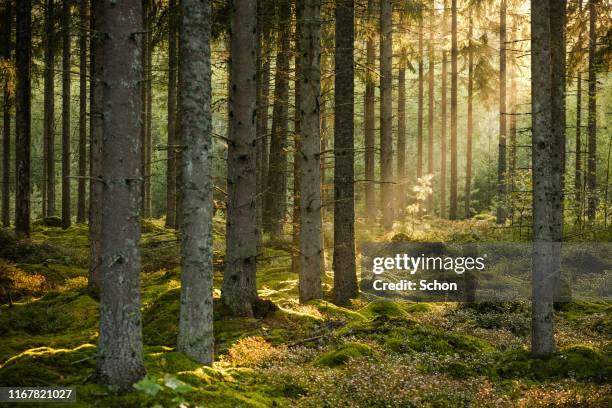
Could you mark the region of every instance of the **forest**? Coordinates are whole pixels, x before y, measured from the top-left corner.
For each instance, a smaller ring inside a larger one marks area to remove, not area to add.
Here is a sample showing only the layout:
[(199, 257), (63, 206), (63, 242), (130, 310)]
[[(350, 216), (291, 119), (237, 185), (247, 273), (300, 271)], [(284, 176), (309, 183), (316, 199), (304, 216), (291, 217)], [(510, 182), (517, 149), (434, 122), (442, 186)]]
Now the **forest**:
[[(606, 407), (612, 405), (612, 242), (611, 210), (612, 6), (605, 0), (0, 0), (0, 77), (2, 113), (0, 247), (0, 387), (72, 387), (75, 407)], [(371, 290), (371, 258), (394, 248), (412, 248), (413, 255), (472, 253), (486, 244), (498, 264), (479, 275), (466, 272), (467, 293), (457, 297), (407, 299)], [(495, 300), (473, 295), (481, 287), (521, 295)], [(0, 401), (22, 406), (64, 405), (61, 401), (9, 400), (0, 392)]]

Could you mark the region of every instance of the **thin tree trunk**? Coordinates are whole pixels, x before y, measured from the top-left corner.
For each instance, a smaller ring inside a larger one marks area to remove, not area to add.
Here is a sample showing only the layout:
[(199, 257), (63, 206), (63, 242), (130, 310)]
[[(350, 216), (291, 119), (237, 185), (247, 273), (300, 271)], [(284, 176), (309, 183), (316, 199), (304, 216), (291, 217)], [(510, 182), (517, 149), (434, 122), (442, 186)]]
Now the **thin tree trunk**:
[(80, 62), (80, 71), (79, 76), (80, 80), (79, 95), (79, 169), (78, 192), (77, 219), (77, 223), (85, 223), (86, 217), (86, 193), (87, 161), (86, 157), (87, 141), (87, 129), (86, 125), (87, 115), (87, 51), (86, 47), (87, 35), (87, 30), (86, 30), (88, 18), (87, 13), (87, 0), (81, 0), (79, 7), (80, 23), (80, 36), (79, 40)]
[(54, 72), (55, 64), (55, 29), (54, 20), (55, 16), (54, 5), (55, 0), (47, 0), (45, 19), (45, 27), (44, 76), (44, 121), (43, 125), (44, 133), (43, 137), (44, 141), (44, 198), (43, 202), (44, 206), (43, 215), (47, 217), (55, 215), (55, 105), (55, 76)]
[[(181, 168), (181, 202), (182, 207), (181, 226), (181, 302), (177, 350), (203, 364), (212, 365), (214, 348), (213, 325), (213, 299), (212, 232), (213, 204), (212, 162), (211, 65), (211, 6), (209, 1), (193, 0), (181, 0), (181, 18), (179, 44), (180, 49), (179, 100), (180, 129), (182, 147), (180, 160)], [(246, 234), (254, 233), (245, 229)]]
[(397, 198), (397, 209), (400, 214), (404, 212), (406, 204), (405, 171), (406, 147), (406, 89), (405, 85), (406, 81), (405, 77), (406, 67), (403, 56), (401, 59), (398, 76), (398, 95), (397, 118), (398, 122), (397, 139), (397, 186), (396, 190)]
[(457, 186), (458, 182), (457, 161), (457, 98), (458, 74), (457, 59), (458, 55), (457, 38), (457, 0), (452, 0), (451, 3), (451, 89), (451, 136), (450, 140), (451, 156), (450, 183), (450, 199), (449, 218), (453, 220), (457, 219)]
[(283, 230), (283, 223), (285, 219), (287, 195), (287, 167), (288, 115), (288, 89), (291, 28), (291, 6), (289, 0), (281, 0), (279, 4), (279, 46), (276, 59), (275, 88), (272, 127), (269, 160), (269, 169), (267, 183), (267, 192), (264, 207), (264, 229), (274, 237), (280, 237)]
[(418, 82), (417, 113), (417, 166), (416, 171), (417, 179), (423, 178), (423, 114), (424, 84), (423, 41), (423, 19), (421, 15), (419, 18), (418, 35)]
[[(428, 54), (428, 170), (428, 174), (433, 175), (434, 173), (434, 89), (434, 23), (434, 9), (435, 5), (433, 1), (428, 5), (430, 6), (429, 15), (430, 20), (429, 29)], [(431, 215), (433, 215), (433, 194), (429, 194), (427, 200), (427, 212)]]
[(337, 0), (335, 14), (336, 25), (335, 38), (335, 83), (334, 102), (335, 106), (334, 125), (334, 155), (335, 159), (334, 180), (335, 191), (334, 200), (334, 252), (333, 259), (334, 281), (334, 290), (333, 299), (335, 304), (346, 304), (358, 294), (355, 260), (355, 242), (354, 175), (354, 61), (353, 57), (354, 45), (354, 4), (352, 0)]
[(140, 290), (140, 216), (139, 212), (140, 190), (140, 141), (138, 136), (141, 125), (139, 114), (141, 101), (139, 94), (142, 71), (140, 64), (141, 37), (133, 34), (142, 31), (141, 0), (125, 0), (111, 5), (102, 1), (96, 4), (96, 11), (101, 13), (101, 30), (105, 35), (101, 44), (104, 63), (101, 80), (104, 85), (102, 100), (102, 176), (102, 219), (100, 281), (100, 326), (98, 344), (97, 375), (100, 382), (116, 390), (127, 391), (133, 384), (144, 376)]
[(532, 105), (532, 155), (533, 201), (533, 234), (534, 246), (532, 296), (532, 355), (543, 356), (553, 353), (555, 349), (553, 305), (553, 289), (555, 270), (552, 225), (553, 201), (549, 197), (555, 187), (552, 162), (555, 139), (552, 120), (551, 88), (550, 9), (549, 1), (531, 0), (531, 73)]
[(16, 66), (16, 87), (15, 100), (16, 106), (15, 119), (16, 125), (15, 156), (16, 163), (15, 174), (16, 203), (15, 208), (15, 230), (18, 235), (30, 237), (30, 159), (31, 137), (31, 52), (31, 0), (21, 0), (16, 3), (16, 46), (15, 50)]
[(142, 125), (140, 133), (142, 147), (141, 156), (141, 172), (143, 180), (142, 185), (141, 211), (143, 218), (149, 218), (150, 214), (147, 211), (149, 199), (148, 194), (148, 167), (150, 163), (150, 157), (148, 156), (149, 148), (148, 144), (149, 142), (148, 127), (149, 114), (148, 93), (149, 89), (148, 82), (149, 69), (148, 65), (149, 57), (149, 37), (148, 33), (149, 25), (149, 16), (151, 4), (151, 0), (142, 0), (142, 11), (143, 9), (142, 19), (143, 33), (139, 34), (142, 36), (142, 44), (141, 63), (143, 71), (143, 81), (141, 85), (141, 117)]
[(71, 55), (70, 0), (63, 0), (62, 15), (62, 121), (62, 228), (67, 229), (71, 224), (71, 140), (70, 129), (71, 91)]
[(320, 56), (321, 18), (320, 14), (321, 0), (298, 0), (297, 6), (299, 22), (299, 48), (298, 57), (300, 91), (298, 104), (300, 131), (299, 177), (300, 181), (300, 213), (301, 217), (300, 234), (300, 276), (299, 285), (300, 303), (322, 297), (321, 277), (323, 269), (321, 254), (323, 250), (321, 236), (321, 194), (320, 171), (320, 96), (321, 91), (320, 82), (321, 73)]
[(90, 103), (90, 174), (91, 178), (89, 196), (89, 226), (90, 256), (88, 286), (89, 292), (95, 295), (98, 291), (100, 286), (100, 277), (99, 268), (101, 264), (101, 242), (102, 214), (101, 210), (102, 192), (102, 144), (103, 140), (102, 125), (102, 102), (103, 84), (104, 38), (102, 32), (102, 17), (96, 1), (91, 1), (90, 6)]
[(468, 34), (468, 69), (467, 122), (466, 164), (465, 204), (465, 218), (471, 218), (471, 195), (472, 173), (473, 134), (473, 82), (474, 68), (472, 46), (473, 24), (471, 13), (470, 10)]
[(597, 195), (596, 166), (597, 156), (597, 123), (596, 100), (597, 88), (596, 65), (596, 44), (597, 40), (596, 25), (596, 0), (589, 0), (589, 36), (588, 59), (588, 130), (587, 175), (587, 187), (588, 193), (587, 216), (589, 221), (595, 220), (596, 216), (598, 196)]
[[(376, 215), (375, 192), (374, 178), (375, 180), (375, 83), (374, 78), (376, 51), (374, 35), (370, 34), (367, 39), (366, 52), (366, 78), (364, 102), (365, 152), (364, 156), (365, 162), (365, 197), (366, 217), (371, 222), (375, 221)], [(374, 0), (368, 0), (368, 14), (369, 24), (373, 25), (375, 9)]]
[(381, 183), (381, 206), (383, 214), (382, 224), (384, 228), (388, 230), (392, 227), (394, 215), (393, 212), (393, 161), (392, 118), (392, 61), (393, 57), (392, 52), (392, 0), (381, 0), (380, 31), (381, 38), (380, 45), (380, 137)]
[(447, 183), (447, 75), (447, 52), (445, 49), (442, 54), (441, 93), (441, 115), (440, 166), (440, 217), (444, 219), (447, 215), (446, 187)]
[[(11, 104), (10, 79), (6, 77), (3, 84), (3, 128), (2, 133), (3, 145), (2, 168), (2, 212), (1, 216), (2, 220), (2, 224), (5, 228), (10, 226), (10, 154)], [(0, 43), (2, 47), (2, 59), (8, 62), (11, 58), (11, 50), (12, 46), (11, 42), (12, 14), (12, 4), (8, 1), (4, 6), (0, 19), (2, 27), (0, 31), (1, 38)]]
[(301, 228), (300, 201), (300, 185), (301, 181), (300, 176), (300, 165), (299, 156), (301, 153), (301, 122), (300, 124), (301, 88), (300, 78), (302, 67), (301, 69), (299, 54), (301, 51), (299, 48), (299, 39), (302, 21), (300, 13), (303, 11), (304, 5), (296, 3), (295, 9), (296, 19), (296, 25), (294, 35), (295, 65), (294, 96), (294, 139), (293, 162), (293, 178), (292, 235), (291, 268), (294, 273), (301, 274), (300, 269), (300, 232)]
[(153, 216), (152, 209), (151, 182), (152, 178), (152, 149), (153, 145), (152, 122), (152, 102), (153, 90), (152, 85), (153, 81), (152, 77), (153, 73), (152, 62), (152, 58), (154, 50), (154, 46), (152, 36), (152, 22), (155, 15), (155, 1), (150, 2), (145, 28), (147, 45), (147, 55), (145, 73), (145, 84), (147, 88), (146, 97), (146, 101), (147, 106), (146, 113), (146, 158), (145, 166), (146, 174), (144, 178), (145, 192), (145, 218), (150, 218)]
[(169, 0), (169, 7), (168, 59), (169, 68), (168, 77), (167, 118), (167, 175), (166, 181), (167, 185), (166, 198), (166, 219), (165, 224), (166, 228), (176, 228), (177, 182), (176, 175), (177, 156), (176, 137), (177, 93), (177, 79), (178, 59), (177, 44), (178, 40), (177, 33), (178, 27), (177, 4), (177, 0)]
[(506, 116), (507, 118), (506, 109), (506, 49), (507, 45), (506, 26), (507, 7), (506, 0), (501, 0), (500, 9), (500, 63), (499, 84), (500, 88), (499, 101), (499, 127), (498, 174), (497, 193), (498, 191), (497, 215), (496, 220), (498, 224), (504, 224), (506, 219), (506, 166), (506, 139), (507, 133)]
[(509, 197), (509, 208), (508, 210), (511, 218), (514, 219), (515, 205), (514, 197), (512, 196), (516, 188), (516, 177), (517, 155), (517, 101), (516, 103), (517, 90), (515, 73), (512, 69), (511, 78), (510, 112), (509, 129), (509, 178), (508, 176), (509, 184), (509, 189), (508, 193)]
[(578, 223), (582, 223), (583, 209), (583, 199), (582, 195), (583, 183), (582, 154), (582, 76), (582, 72), (578, 72), (576, 95), (577, 93), (576, 102), (576, 123), (575, 146), (575, 176), (574, 181), (576, 208), (576, 219)]

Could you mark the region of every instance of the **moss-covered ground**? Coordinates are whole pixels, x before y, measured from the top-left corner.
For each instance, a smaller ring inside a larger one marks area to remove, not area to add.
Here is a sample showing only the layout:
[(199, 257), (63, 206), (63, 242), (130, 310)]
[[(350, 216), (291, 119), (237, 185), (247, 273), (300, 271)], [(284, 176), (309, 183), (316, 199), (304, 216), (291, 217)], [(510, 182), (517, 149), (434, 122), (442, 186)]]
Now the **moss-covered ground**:
[[(322, 407), (533, 407), (599, 407), (612, 406), (611, 303), (580, 302), (563, 305), (555, 314), (559, 351), (548, 359), (534, 359), (528, 356), (530, 313), (527, 303), (465, 305), (453, 303), (401, 303), (361, 298), (342, 308), (322, 299), (301, 306), (297, 301), (297, 275), (290, 270), (289, 245), (265, 246), (258, 267), (259, 296), (273, 301), (280, 309), (262, 319), (230, 318), (217, 303), (215, 311), (216, 363), (211, 367), (202, 367), (174, 350), (178, 326), (180, 279), (177, 236), (157, 221), (148, 221), (143, 224), (142, 313), (147, 377), (135, 385), (133, 392), (116, 396), (93, 381), (98, 324), (98, 304), (86, 291), (88, 256), (87, 228), (77, 225), (67, 230), (35, 224), (31, 243), (16, 241), (7, 231), (0, 231), (0, 272), (19, 278), (19, 287), (13, 291), (13, 306), (9, 308), (4, 291), (0, 296), (0, 386), (77, 386), (77, 407), (271, 407), (275, 406)], [(487, 230), (488, 220), (477, 220), (459, 225), (441, 221), (409, 239), (476, 240), (487, 234), (490, 239), (504, 239)], [(223, 265), (223, 223), (217, 219), (215, 242), (215, 287), (220, 287)], [(327, 274), (324, 287), (329, 292), (332, 278)]]

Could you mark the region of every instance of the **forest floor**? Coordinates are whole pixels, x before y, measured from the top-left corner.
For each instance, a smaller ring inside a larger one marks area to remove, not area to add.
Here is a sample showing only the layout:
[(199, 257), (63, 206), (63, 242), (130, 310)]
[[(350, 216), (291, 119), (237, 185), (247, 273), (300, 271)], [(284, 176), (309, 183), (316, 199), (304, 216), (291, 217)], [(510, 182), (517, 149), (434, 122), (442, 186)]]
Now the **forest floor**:
[[(7, 232), (0, 231), (0, 275), (12, 277), (14, 306), (0, 306), (0, 386), (77, 386), (77, 407), (269, 407), (276, 406), (321, 407), (603, 407), (612, 405), (612, 303), (578, 302), (566, 304), (555, 314), (558, 352), (548, 359), (532, 359), (529, 355), (530, 312), (528, 303), (478, 304), (393, 302), (360, 298), (344, 309), (322, 299), (301, 306), (297, 301), (297, 274), (290, 271), (289, 243), (266, 246), (258, 266), (258, 287), (260, 296), (273, 301), (279, 309), (261, 318), (230, 318), (215, 303), (215, 327), (216, 361), (212, 368), (200, 366), (174, 350), (178, 327), (180, 279), (179, 272), (179, 243), (174, 232), (163, 228), (158, 220), (143, 222), (142, 257), (142, 311), (147, 377), (130, 393), (117, 397), (93, 382), (98, 324), (98, 304), (87, 292), (88, 239), (86, 226), (76, 225), (65, 231), (35, 223), (31, 242), (18, 242)], [(503, 239), (487, 219), (470, 222), (433, 222), (417, 231), (410, 229), (410, 239), (460, 240)], [(215, 219), (215, 287), (220, 288), (223, 266), (223, 220)], [(324, 286), (328, 294), (332, 278), (328, 271)], [(6, 303), (6, 293), (0, 293), (2, 302)]]

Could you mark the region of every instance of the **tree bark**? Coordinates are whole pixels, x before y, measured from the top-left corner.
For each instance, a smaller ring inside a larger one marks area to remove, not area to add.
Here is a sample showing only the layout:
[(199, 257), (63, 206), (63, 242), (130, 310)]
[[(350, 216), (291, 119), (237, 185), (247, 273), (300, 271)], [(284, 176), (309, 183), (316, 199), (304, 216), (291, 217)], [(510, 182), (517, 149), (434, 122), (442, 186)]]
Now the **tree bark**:
[(355, 260), (355, 233), (354, 224), (355, 220), (354, 197), (354, 63), (353, 55), (354, 47), (354, 4), (352, 0), (337, 0), (335, 11), (336, 28), (335, 35), (335, 83), (334, 150), (335, 163), (334, 176), (335, 193), (334, 220), (334, 252), (333, 259), (334, 281), (334, 290), (333, 299), (335, 304), (346, 304), (358, 294)]
[(119, 2), (97, 2), (95, 11), (101, 13), (101, 30), (105, 37), (101, 44), (104, 64), (101, 79), (103, 86), (101, 123), (103, 135), (102, 162), (102, 217), (100, 283), (100, 325), (98, 345), (97, 376), (100, 382), (116, 390), (128, 391), (133, 383), (144, 376), (140, 290), (140, 216), (139, 212), (140, 190), (140, 140), (138, 136), (141, 125), (139, 114), (141, 101), (139, 91), (142, 78), (142, 68), (140, 64), (141, 36), (133, 34), (142, 32), (142, 9), (140, 0), (126, 0)]
[(80, 81), (79, 92), (79, 160), (78, 164), (79, 168), (78, 193), (77, 214), (77, 223), (85, 223), (86, 217), (86, 194), (87, 160), (86, 156), (87, 144), (87, 128), (86, 124), (87, 116), (87, 49), (86, 45), (87, 37), (87, 30), (86, 30), (88, 18), (87, 13), (87, 0), (81, 0), (79, 5), (80, 27), (79, 47), (80, 55), (80, 62), (79, 77)]
[(63, 0), (62, 7), (62, 16), (61, 20), (62, 28), (62, 228), (67, 229), (71, 224), (71, 137), (70, 133), (71, 87), (71, 53), (70, 0)]
[(287, 159), (288, 125), (288, 91), (291, 25), (291, 6), (288, 0), (278, 1), (279, 11), (279, 47), (277, 52), (276, 63), (274, 101), (269, 160), (269, 168), (267, 182), (267, 192), (264, 205), (264, 230), (277, 239), (281, 236), (283, 229), (283, 223), (285, 219), (287, 195)]
[[(375, 221), (376, 215), (375, 192), (375, 186), (374, 182), (375, 178), (375, 83), (374, 78), (376, 51), (375, 45), (376, 41), (373, 34), (369, 34), (367, 39), (366, 50), (366, 78), (364, 102), (365, 152), (364, 156), (365, 162), (365, 206), (367, 219), (371, 222)], [(370, 25), (374, 25), (374, 19), (375, 9), (374, 0), (368, 0), (368, 19)]]
[(440, 218), (446, 218), (447, 214), (446, 185), (447, 187), (447, 75), (447, 51), (443, 50), (442, 54), (441, 93), (441, 110), (440, 155)]
[[(11, 82), (8, 76), (4, 78), (3, 89), (3, 128), (2, 133), (3, 145), (2, 168), (2, 212), (1, 216), (2, 220), (2, 224), (5, 228), (10, 226), (10, 143), (11, 117), (11, 95), (10, 86)], [(2, 27), (0, 31), (1, 38), (0, 43), (2, 47), (2, 59), (8, 62), (11, 58), (11, 53), (12, 43), (11, 39), (12, 17), (12, 4), (8, 2), (4, 5), (0, 19)]]
[(596, 173), (597, 163), (597, 116), (596, 107), (597, 91), (596, 60), (596, 44), (597, 40), (596, 25), (596, 0), (589, 0), (589, 35), (588, 58), (588, 131), (587, 164), (587, 216), (589, 221), (595, 221), (598, 201)]
[(177, 184), (177, 173), (176, 169), (177, 163), (176, 131), (177, 99), (177, 80), (178, 58), (177, 52), (178, 44), (178, 39), (177, 35), (178, 27), (177, 0), (169, 0), (169, 7), (168, 59), (169, 68), (168, 77), (167, 118), (167, 176), (166, 180), (167, 184), (166, 199), (166, 219), (165, 224), (166, 228), (176, 228)]
[(553, 314), (553, 288), (555, 272), (553, 222), (553, 201), (550, 197), (554, 189), (553, 161), (555, 137), (551, 103), (552, 89), (550, 35), (550, 1), (531, 0), (531, 57), (532, 121), (533, 234), (534, 247), (532, 289), (532, 354), (537, 357), (552, 354), (555, 349)]
[(142, 36), (142, 44), (141, 63), (143, 71), (143, 81), (141, 85), (141, 116), (142, 126), (140, 130), (140, 134), (142, 147), (141, 156), (141, 172), (143, 178), (141, 196), (142, 194), (141, 205), (141, 211), (143, 218), (149, 218), (150, 201), (148, 196), (149, 186), (149, 179), (148, 170), (150, 165), (149, 148), (148, 144), (150, 139), (148, 132), (149, 128), (148, 123), (150, 117), (148, 110), (149, 106), (148, 101), (149, 83), (149, 68), (148, 64), (149, 58), (149, 17), (151, 4), (151, 0), (142, 0), (142, 20), (143, 31), (140, 35)]
[(89, 196), (89, 229), (90, 255), (88, 289), (91, 293), (96, 294), (100, 286), (100, 278), (99, 267), (101, 263), (101, 242), (102, 214), (101, 210), (102, 192), (102, 143), (103, 139), (102, 126), (102, 105), (104, 55), (103, 18), (95, 1), (91, 1), (90, 6), (90, 103), (90, 152), (89, 169), (91, 178)]
[(424, 66), (423, 57), (424, 53), (423, 48), (423, 20), (422, 16), (419, 16), (418, 35), (418, 85), (417, 108), (417, 164), (416, 171), (417, 179), (423, 178), (423, 114), (424, 84)]
[(292, 224), (292, 240), (291, 263), (291, 270), (301, 276), (300, 267), (300, 232), (301, 228), (300, 187), (301, 180), (300, 173), (300, 163), (299, 156), (301, 153), (301, 118), (300, 114), (301, 94), (301, 84), (300, 80), (302, 68), (300, 64), (302, 62), (299, 57), (300, 50), (299, 39), (301, 29), (302, 19), (300, 14), (303, 10), (303, 6), (296, 2), (295, 10), (296, 20), (294, 35), (295, 69), (294, 92), (294, 128), (293, 171)]
[(212, 157), (211, 70), (211, 5), (209, 1), (193, 0), (181, 0), (181, 18), (179, 44), (180, 49), (179, 102), (182, 144), (181, 159), (181, 203), (182, 207), (181, 226), (181, 303), (177, 349), (189, 357), (203, 364), (212, 365), (214, 348), (213, 325), (213, 305), (212, 228), (213, 208)]
[(322, 297), (321, 276), (323, 269), (321, 262), (321, 253), (323, 249), (321, 237), (321, 210), (320, 153), (320, 88), (321, 68), (320, 64), (321, 52), (320, 40), (321, 34), (321, 19), (320, 12), (321, 0), (298, 0), (297, 7), (300, 20), (298, 61), (300, 90), (299, 99), (300, 149), (298, 157), (299, 162), (300, 208), (301, 221), (300, 230), (300, 269), (299, 292), (300, 302), (304, 302)]
[(406, 151), (406, 79), (405, 80), (406, 67), (404, 59), (402, 55), (399, 69), (398, 78), (398, 95), (397, 118), (398, 122), (397, 139), (397, 186), (396, 191), (397, 209), (400, 214), (404, 212), (406, 204), (405, 167)]
[(382, 224), (384, 228), (388, 230), (392, 227), (394, 215), (393, 212), (393, 194), (394, 190), (393, 185), (393, 161), (392, 118), (392, 61), (393, 57), (392, 52), (392, 0), (381, 0), (380, 31), (381, 38), (380, 45), (380, 144), (381, 153), (380, 155), (381, 165), (381, 188), (382, 192), (381, 197), (381, 206), (383, 214)]
[(500, 88), (499, 101), (499, 131), (498, 154), (497, 189), (498, 197), (496, 221), (499, 224), (504, 224), (506, 219), (506, 138), (507, 134), (506, 113), (506, 70), (507, 66), (506, 49), (507, 45), (506, 26), (507, 7), (506, 0), (501, 0), (500, 9), (500, 29), (499, 36), (500, 46), (500, 63), (499, 84)]
[(225, 268), (222, 290), (223, 303), (234, 315), (253, 316), (252, 305), (257, 297), (256, 280), (256, 260), (258, 248), (258, 232), (256, 220), (256, 106), (257, 92), (256, 81), (257, 69), (255, 56), (257, 44), (256, 28), (257, 24), (257, 0), (235, 0), (231, 2), (230, 62), (230, 134), (228, 144), (226, 245)]
[(466, 155), (466, 173), (465, 196), (465, 217), (470, 218), (472, 214), (471, 211), (471, 195), (472, 173), (473, 134), (473, 84), (474, 68), (472, 46), (473, 24), (471, 13), (470, 10), (468, 34), (468, 67), (467, 112), (467, 132)]
[(457, 38), (457, 0), (452, 0), (451, 3), (451, 136), (450, 140), (451, 156), (450, 181), (450, 197), (449, 218), (453, 220), (457, 219), (458, 210), (457, 199), (457, 186), (458, 182), (457, 161), (457, 96), (458, 76), (457, 59), (458, 55)]
[[(434, 37), (434, 9), (435, 5), (433, 1), (429, 3), (429, 17), (430, 21), (429, 28), (428, 55), (428, 170), (428, 174), (433, 175), (434, 173), (434, 120)], [(429, 194), (427, 200), (427, 210), (428, 214), (433, 215), (433, 194)]]
[(43, 215), (47, 217), (55, 215), (55, 100), (55, 75), (54, 71), (55, 65), (55, 26), (54, 21), (55, 17), (54, 4), (54, 0), (47, 0), (45, 18), (45, 40), (44, 63), (44, 117), (43, 122), (44, 156), (43, 160), (44, 168), (44, 183), (43, 205), (44, 203)]
[(16, 87), (15, 100), (16, 106), (15, 119), (16, 125), (15, 156), (16, 164), (15, 187), (16, 191), (15, 220), (15, 230), (18, 235), (30, 237), (30, 159), (31, 137), (31, 42), (32, 35), (31, 30), (31, 0), (23, 0), (16, 3), (16, 46), (15, 50), (16, 66)]

